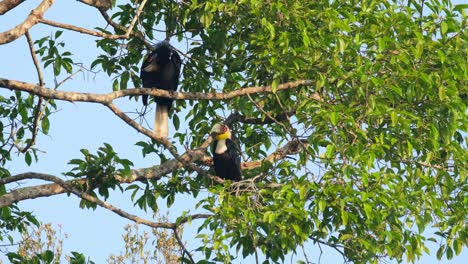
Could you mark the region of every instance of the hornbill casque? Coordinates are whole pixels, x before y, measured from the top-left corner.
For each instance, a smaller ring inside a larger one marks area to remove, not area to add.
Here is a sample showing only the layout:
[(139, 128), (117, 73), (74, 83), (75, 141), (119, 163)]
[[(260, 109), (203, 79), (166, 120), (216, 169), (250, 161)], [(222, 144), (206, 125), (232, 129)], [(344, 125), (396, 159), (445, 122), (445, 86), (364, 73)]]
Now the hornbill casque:
[[(173, 91), (177, 90), (179, 80), (181, 65), (181, 60), (176, 50), (170, 45), (168, 41), (163, 41), (157, 44), (156, 44), (154, 49), (144, 61), (141, 67), (140, 76), (144, 88), (155, 88)], [(166, 138), (168, 137), (168, 114), (174, 99), (170, 99), (162, 97), (155, 97), (154, 99), (157, 104), (156, 108), (154, 128), (154, 132), (159, 136)], [(145, 107), (148, 103), (148, 95), (143, 95), (142, 100)]]
[(230, 130), (228, 126), (224, 124), (215, 124), (211, 131), (211, 135), (214, 140), (212, 148), (214, 167), (216, 175), (224, 179), (235, 181), (241, 181), (241, 163), (239, 151), (237, 146), (231, 138), (231, 134)]

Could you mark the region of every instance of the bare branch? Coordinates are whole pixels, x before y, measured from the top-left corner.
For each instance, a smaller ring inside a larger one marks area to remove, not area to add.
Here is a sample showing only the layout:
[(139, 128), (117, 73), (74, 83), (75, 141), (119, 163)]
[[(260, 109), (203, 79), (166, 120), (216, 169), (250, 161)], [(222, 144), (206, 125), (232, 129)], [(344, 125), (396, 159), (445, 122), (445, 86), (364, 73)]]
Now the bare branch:
[(195, 263), (193, 259), (191, 254), (190, 253), (186, 248), (178, 233), (177, 227), (176, 226), (173, 230), (174, 237), (175, 237), (179, 245), (184, 253), (188, 255), (188, 256), (191, 261), (191, 263)]
[(116, 40), (117, 39), (128, 39), (132, 32), (134, 26), (141, 13), (143, 8), (145, 5), (147, 0), (144, 0), (140, 5), (128, 29), (125, 29), (126, 33), (122, 35), (114, 34), (109, 34), (93, 30), (91, 30), (73, 25), (57, 22), (42, 18), (39, 22), (51, 26), (61, 28), (78, 32), (84, 34), (93, 35), (91, 36), (99, 37)]
[(4, 32), (0, 33), (0, 45), (3, 44), (9, 43), (15, 40), (26, 33), (29, 29), (39, 22), (43, 15), (47, 10), (56, 0), (44, 0), (33, 10), (32, 10), (28, 17), (23, 22), (12, 29)]
[(13, 9), (20, 4), (24, 2), (24, 0), (4, 0), (0, 2), (0, 15), (3, 15), (9, 11)]
[[(31, 139), (26, 146), (22, 148), (18, 148), (19, 151), (23, 153), (27, 152), (35, 143), (37, 135), (39, 123), (43, 114), (43, 111), (41, 111), (43, 99), (42, 97), (39, 97), (36, 107), (34, 110), (34, 113), (35, 117), (33, 123), (32, 135)], [(39, 85), (43, 87), (44, 83), (42, 71), (40, 67), (39, 62), (35, 53), (34, 46), (32, 39), (28, 31), (26, 31), (25, 35), (27, 40), (30, 52), (32, 58), (38, 75)]]
[(28, 44), (30, 52), (32, 58), (38, 75), (39, 85), (40, 86), (44, 86), (44, 80), (42, 71), (37, 57), (34, 49), (34, 45), (31, 37), (28, 31), (26, 31), (25, 34)]
[[(100, 8), (99, 10), (101, 14), (108, 24), (112, 26), (115, 29), (120, 30), (124, 32), (127, 32), (127, 29), (124, 27), (113, 21), (110, 16), (109, 16), (105, 10)], [(139, 39), (139, 40), (143, 42), (147, 49), (151, 50), (153, 49), (153, 45), (145, 40), (145, 36), (140, 32), (133, 32), (133, 30), (130, 34), (130, 35), (135, 37)]]
[[(174, 229), (178, 226), (174, 223), (158, 222), (153, 222), (139, 217), (114, 206), (111, 204), (101, 200), (96, 197), (89, 194), (85, 192), (79, 190), (73, 186), (72, 182), (63, 180), (58, 177), (52, 175), (36, 173), (26, 173), (20, 176), (23, 178), (33, 178), (40, 179), (53, 182), (63, 188), (67, 191), (74, 194), (79, 197), (88, 201), (96, 204), (100, 206), (113, 212), (118, 215), (133, 221), (139, 224), (143, 224), (155, 228), (161, 228)], [(197, 214), (185, 216), (177, 223), (181, 224), (185, 223), (194, 219), (201, 219), (210, 217), (212, 215), (206, 214)]]
[(182, 163), (185, 167), (197, 172), (198, 174), (206, 175), (206, 172), (182, 158), (177, 152), (176, 148), (172, 144), (167, 138), (159, 136), (156, 133), (145, 128), (132, 119), (124, 113), (113, 104), (111, 103), (105, 105), (112, 111), (112, 112), (118, 116), (128, 124), (134, 128), (141, 133), (142, 133), (156, 141), (164, 145), (174, 157), (178, 161)]
[[(68, 191), (59, 184), (50, 184), (19, 188), (1, 196), (0, 197), (0, 208), (25, 200), (32, 199), (65, 193)], [(182, 164), (176, 159), (171, 159), (159, 165), (148, 168), (134, 169), (130, 177), (121, 177), (119, 174), (114, 177), (121, 183), (131, 183), (137, 181), (142, 181), (150, 179), (159, 180), (165, 175), (182, 167)], [(261, 166), (263, 162), (272, 162), (283, 159), (288, 155), (294, 155), (299, 153), (302, 145), (297, 141), (291, 141), (271, 154), (263, 160), (242, 163), (241, 168), (247, 170), (257, 168)], [(212, 141), (209, 137), (199, 148), (187, 151), (183, 155), (179, 155), (181, 159), (188, 163), (204, 160), (206, 165), (212, 166), (212, 162), (211, 158), (205, 156), (206, 149)], [(3, 185), (27, 179), (41, 179), (46, 180), (54, 176), (46, 174), (32, 172), (28, 172), (0, 179), (0, 185)], [(223, 179), (212, 179), (219, 183), (223, 183)], [(84, 179), (74, 179), (74, 181), (84, 182)], [(67, 184), (71, 184), (72, 181), (66, 181)], [(272, 188), (275, 186), (267, 186)]]
[(97, 31), (91, 30), (73, 25), (63, 23), (50, 20), (42, 18), (39, 22), (40, 23), (55, 27), (61, 28), (74, 31), (85, 34), (90, 35), (97, 37), (100, 37), (108, 39), (123, 39), (127, 38), (126, 35), (123, 35), (109, 34)]
[[(107, 104), (118, 98), (134, 95), (148, 95), (157, 96), (179, 100), (226, 100), (241, 96), (262, 93), (273, 93), (272, 86), (265, 86), (249, 87), (225, 93), (214, 92), (210, 93), (195, 93), (170, 91), (153, 88), (136, 88), (116, 91), (108, 94), (84, 93), (59, 91), (29, 83), (19, 81), (0, 78), (0, 87), (2, 87), (14, 90), (22, 91), (41, 96), (45, 98), (67, 101), (74, 102), (86, 102)], [(311, 80), (299, 80), (278, 85), (276, 92), (284, 90), (298, 88), (298, 87), (311, 85), (315, 82)], [(322, 101), (322, 99), (318, 93), (314, 93), (310, 98), (314, 100)]]
[(128, 38), (129, 37), (132, 31), (134, 26), (135, 26), (136, 22), (138, 19), (145, 5), (147, 0), (143, 0), (140, 5), (136, 12), (136, 13), (130, 25), (127, 30), (126, 34), (124, 35)]
[(78, 1), (83, 3), (97, 8), (101, 8), (105, 10), (109, 9), (111, 7), (112, 3), (112, 1), (110, 0), (78, 0)]

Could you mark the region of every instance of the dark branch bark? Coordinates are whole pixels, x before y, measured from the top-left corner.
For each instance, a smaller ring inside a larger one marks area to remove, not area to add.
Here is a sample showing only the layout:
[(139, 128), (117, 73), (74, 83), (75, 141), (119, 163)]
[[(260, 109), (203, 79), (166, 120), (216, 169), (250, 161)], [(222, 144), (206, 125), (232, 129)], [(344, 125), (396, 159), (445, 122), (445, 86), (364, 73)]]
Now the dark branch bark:
[(47, 10), (56, 0), (43, 0), (35, 9), (31, 11), (31, 12), (24, 22), (9, 30), (4, 32), (0, 33), (0, 45), (5, 44), (11, 42), (15, 40), (26, 33), (30, 28), (39, 22), (43, 15)]
[(5, 14), (9, 11), (13, 9), (20, 4), (24, 2), (24, 0), (4, 0), (0, 2), (0, 15), (4, 15)]
[(78, 1), (86, 4), (97, 8), (101, 8), (104, 10), (106, 10), (110, 8), (112, 4), (112, 1), (110, 0), (78, 0)]

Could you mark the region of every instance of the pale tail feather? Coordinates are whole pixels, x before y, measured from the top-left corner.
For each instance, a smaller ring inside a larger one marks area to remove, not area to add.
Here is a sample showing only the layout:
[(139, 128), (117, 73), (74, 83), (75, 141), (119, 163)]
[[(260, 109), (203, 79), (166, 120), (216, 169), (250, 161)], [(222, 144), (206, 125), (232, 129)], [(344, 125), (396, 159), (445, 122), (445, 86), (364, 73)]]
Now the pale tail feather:
[(156, 108), (155, 121), (154, 128), (154, 132), (159, 136), (166, 138), (168, 137), (168, 113), (169, 107), (165, 105), (163, 105), (157, 104)]

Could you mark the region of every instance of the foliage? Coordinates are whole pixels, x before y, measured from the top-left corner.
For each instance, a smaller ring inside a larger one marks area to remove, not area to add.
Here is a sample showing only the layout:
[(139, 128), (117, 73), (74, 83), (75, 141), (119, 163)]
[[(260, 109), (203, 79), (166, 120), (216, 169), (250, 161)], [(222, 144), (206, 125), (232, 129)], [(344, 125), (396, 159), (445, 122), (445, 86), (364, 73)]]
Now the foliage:
[[(121, 159), (109, 144), (105, 143), (104, 147), (100, 147), (96, 155), (91, 154), (87, 149), (80, 149), (81, 153), (84, 155), (84, 159), (73, 159), (68, 163), (75, 166), (70, 171), (63, 174), (75, 178), (86, 177), (86, 184), (80, 184), (77, 180), (75, 183), (75, 187), (95, 195), (93, 189), (98, 188), (98, 191), (106, 200), (109, 196), (109, 189), (115, 190), (116, 187), (123, 190), (115, 176), (128, 177), (130, 174), (130, 168), (133, 164), (132, 162), (126, 159)], [(90, 207), (95, 209), (96, 205), (87, 201), (82, 200), (80, 207)], [(117, 168), (118, 165), (124, 168)]]
[[(139, 263), (154, 263), (158, 264), (169, 263), (181, 263), (178, 261), (182, 253), (176, 240), (170, 233), (170, 232), (164, 229), (163, 230), (152, 228), (150, 234), (146, 231), (140, 232), (138, 224), (132, 225), (125, 226), (125, 233), (122, 237), (125, 243), (125, 251), (117, 255), (111, 254), (107, 260), (108, 264)], [(158, 221), (168, 221), (168, 216), (157, 213), (154, 218)]]
[[(90, 66), (94, 69), (101, 69), (114, 80), (109, 90), (126, 90), (130, 80), (136, 88), (141, 86), (138, 76), (146, 41), (155, 42), (170, 37), (186, 44), (183, 74), (179, 90), (187, 92), (229, 92), (250, 86), (271, 85), (274, 92), (242, 96), (229, 100), (177, 100), (171, 119), (177, 129), (185, 123), (189, 136), (180, 129), (171, 137), (180, 147), (198, 148), (205, 139), (213, 124), (232, 112), (248, 118), (260, 118), (258, 123), (236, 122), (231, 125), (247, 161), (260, 160), (291, 139), (303, 139), (300, 154), (243, 173), (247, 186), (227, 182), (224, 186), (213, 184), (203, 175), (193, 175), (191, 169), (181, 167), (162, 179), (154, 179), (122, 188), (114, 176), (130, 174), (131, 161), (119, 158), (108, 143), (94, 155), (83, 149), (84, 158), (70, 161), (75, 167), (64, 175), (87, 180), (86, 185), (77, 185), (80, 190), (92, 193), (95, 187), (104, 198), (113, 194), (108, 191), (116, 187), (131, 192), (136, 206), (156, 211), (161, 200), (169, 206), (188, 195), (197, 198), (197, 211), (213, 213), (199, 225), (197, 238), (202, 245), (195, 250), (203, 256), (199, 263), (223, 262), (229, 263), (236, 259), (264, 254), (266, 263), (285, 261), (285, 256), (307, 243), (329, 246), (343, 255), (344, 260), (359, 263), (376, 263), (386, 258), (398, 261), (414, 262), (428, 251), (427, 243), (439, 243), (437, 257), (450, 259), (468, 245), (467, 221), (468, 157), (467, 78), (466, 5), (454, 5), (448, 1), (278, 1), (251, 0), (224, 1), (212, 0), (173, 1), (149, 0), (131, 36), (122, 40), (103, 38), (96, 41), (100, 54)], [(6, 163), (14, 144), (25, 143), (24, 130), (32, 131), (34, 96), (15, 91), (10, 98), (0, 98), (2, 164)], [(52, 63), (55, 75), (71, 71), (72, 53), (58, 51), (54, 46), (60, 36), (59, 30), (53, 37), (44, 37), (36, 42), (45, 67)], [(111, 17), (120, 27), (96, 28), (105, 34), (124, 34), (136, 14), (136, 1), (114, 6)], [(155, 153), (164, 161), (174, 158), (160, 149), (161, 142), (141, 142), (143, 156)], [(313, 80), (314, 85), (280, 91), (276, 90), (279, 84), (297, 80)], [(7, 212), (1, 219), (8, 230), (18, 228), (14, 217)], [(38, 260), (51, 259), (48, 252), (36, 256)], [(209, 191), (207, 196), (197, 197), (202, 188)], [(43, 132), (47, 134), (49, 124), (43, 120)], [(25, 162), (30, 165), (32, 160), (26, 151)], [(285, 113), (294, 113), (286, 118), (275, 118)], [(16, 205), (2, 210), (16, 211)], [(154, 28), (163, 29), (165, 36)], [(9, 177), (7, 170), (1, 177)]]

